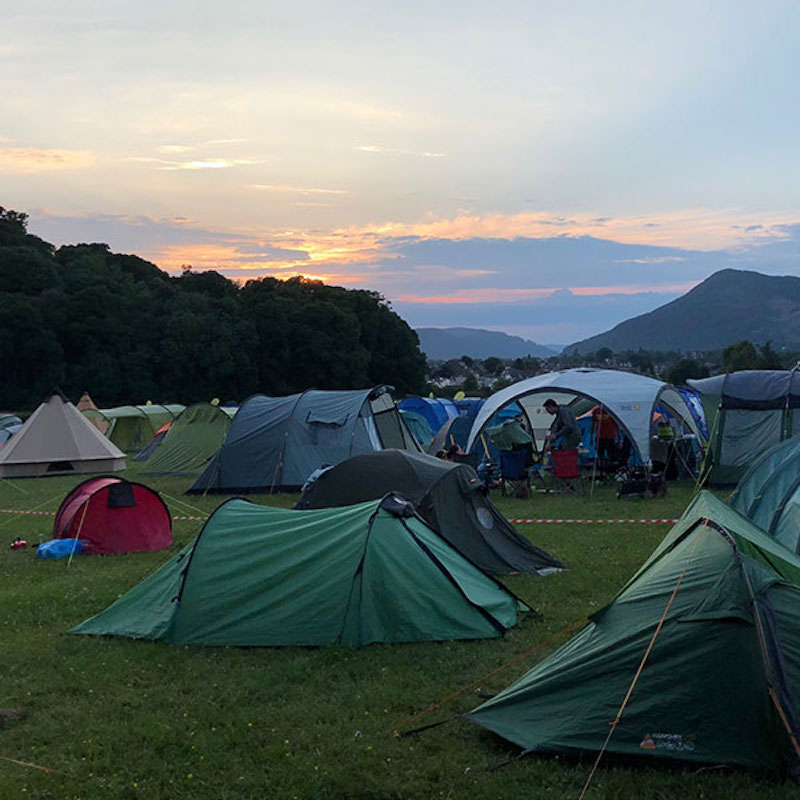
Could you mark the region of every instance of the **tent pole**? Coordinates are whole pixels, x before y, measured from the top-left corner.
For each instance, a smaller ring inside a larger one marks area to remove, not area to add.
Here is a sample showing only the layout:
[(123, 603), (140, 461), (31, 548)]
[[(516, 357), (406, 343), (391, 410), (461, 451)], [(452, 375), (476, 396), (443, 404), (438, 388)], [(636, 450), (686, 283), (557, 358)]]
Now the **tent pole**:
[(91, 497), (88, 497), (84, 504), (81, 518), (73, 541), (73, 545), (68, 559), (67, 566), (71, 565), (76, 548), (88, 508)]
[[(595, 445), (595, 459), (593, 460), (592, 477), (590, 487), (590, 499), (593, 497), (596, 481), (597, 464), (599, 457), (599, 425), (598, 430), (594, 431)], [(601, 401), (600, 408), (600, 413), (602, 417), (604, 410), (604, 406)], [(591, 434), (590, 436), (590, 445), (591, 443)]]

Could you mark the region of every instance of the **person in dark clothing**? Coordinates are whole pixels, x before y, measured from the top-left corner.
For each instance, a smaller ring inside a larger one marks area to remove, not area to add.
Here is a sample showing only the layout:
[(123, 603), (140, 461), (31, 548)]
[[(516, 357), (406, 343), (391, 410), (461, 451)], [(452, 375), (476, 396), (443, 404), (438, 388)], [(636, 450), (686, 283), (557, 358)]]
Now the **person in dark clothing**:
[(581, 440), (581, 435), (579, 425), (575, 415), (567, 405), (559, 405), (554, 399), (547, 399), (543, 405), (547, 412), (555, 417), (550, 427), (548, 435), (545, 439), (544, 450), (553, 449), (560, 449), (569, 450), (577, 448)]

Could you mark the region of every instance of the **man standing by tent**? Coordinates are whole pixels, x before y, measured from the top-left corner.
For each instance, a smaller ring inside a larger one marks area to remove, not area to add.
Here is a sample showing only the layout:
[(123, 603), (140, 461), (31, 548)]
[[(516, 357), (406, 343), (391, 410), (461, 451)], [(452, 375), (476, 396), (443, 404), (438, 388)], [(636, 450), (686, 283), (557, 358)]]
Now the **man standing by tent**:
[(581, 435), (578, 422), (572, 410), (567, 405), (559, 405), (555, 400), (548, 398), (543, 405), (546, 412), (556, 417), (550, 427), (548, 436), (545, 438), (544, 451), (551, 449), (558, 449), (569, 450), (577, 448), (581, 440)]

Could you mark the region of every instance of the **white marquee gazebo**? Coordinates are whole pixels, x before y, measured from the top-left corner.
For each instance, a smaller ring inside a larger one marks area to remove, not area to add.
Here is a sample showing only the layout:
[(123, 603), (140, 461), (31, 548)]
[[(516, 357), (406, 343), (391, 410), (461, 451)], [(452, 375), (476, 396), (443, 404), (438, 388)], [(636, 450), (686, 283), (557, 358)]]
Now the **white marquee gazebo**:
[(600, 404), (612, 414), (620, 426), (629, 436), (643, 463), (650, 462), (651, 429), (654, 409), (660, 405), (675, 416), (686, 428), (699, 437), (700, 433), (687, 404), (676, 388), (662, 381), (637, 374), (615, 370), (584, 368), (577, 368), (543, 374), (516, 383), (490, 396), (477, 415), (470, 432), (467, 448), (469, 452), (497, 412), (514, 401), (520, 406), (537, 444), (541, 443), (549, 428), (553, 418), (543, 408), (544, 401), (551, 398), (560, 404), (568, 405), (579, 415)]

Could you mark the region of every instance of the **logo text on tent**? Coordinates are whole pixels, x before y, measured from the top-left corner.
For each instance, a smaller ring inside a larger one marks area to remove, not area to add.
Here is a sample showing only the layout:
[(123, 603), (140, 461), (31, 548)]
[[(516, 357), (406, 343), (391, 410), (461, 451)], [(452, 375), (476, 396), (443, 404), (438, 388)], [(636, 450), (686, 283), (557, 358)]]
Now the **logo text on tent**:
[(674, 733), (648, 733), (644, 735), (639, 747), (644, 750), (662, 750), (676, 752), (691, 752), (695, 750), (695, 735), (685, 735)]

